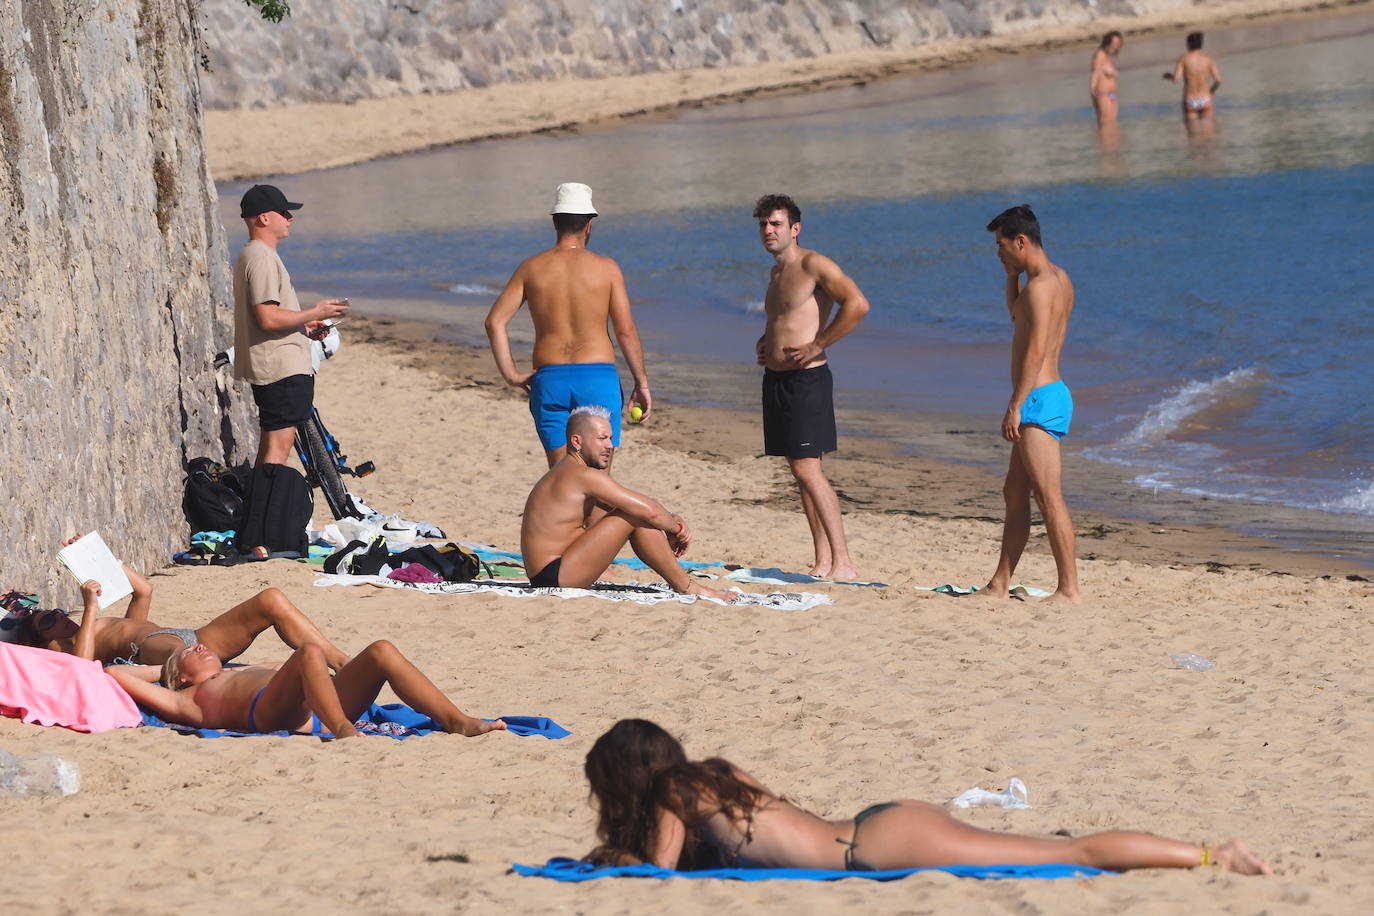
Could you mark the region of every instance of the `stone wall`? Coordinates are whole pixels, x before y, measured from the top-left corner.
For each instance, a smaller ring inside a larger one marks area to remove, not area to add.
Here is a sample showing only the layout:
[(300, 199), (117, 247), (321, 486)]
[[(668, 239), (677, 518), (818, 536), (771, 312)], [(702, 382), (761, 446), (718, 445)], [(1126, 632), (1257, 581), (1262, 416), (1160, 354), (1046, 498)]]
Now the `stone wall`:
[(201, 7), (210, 71), (203, 79), (207, 108), (237, 108), (300, 102), (328, 102), (485, 86), (493, 83), (616, 75), (802, 58), (868, 47), (908, 48), (934, 39), (1008, 33), (1044, 24), (1085, 22), (1099, 16), (1130, 15), (1193, 5), (1193, 0), (292, 0), (292, 15), (280, 24), (265, 23), (240, 0), (203, 0)]
[(230, 342), (229, 269), (225, 240), (204, 153), (193, 27), (187, 0), (6, 0), (0, 7), (0, 208), (6, 229), (0, 240), (0, 511), (0, 588), (27, 587), (57, 602), (72, 602), (77, 589), (53, 564), (60, 536), (96, 527), (127, 561), (145, 569), (160, 567), (188, 534), (180, 510), (183, 456), (239, 454), (256, 446), (246, 412), (237, 393), (217, 391), (212, 355)]

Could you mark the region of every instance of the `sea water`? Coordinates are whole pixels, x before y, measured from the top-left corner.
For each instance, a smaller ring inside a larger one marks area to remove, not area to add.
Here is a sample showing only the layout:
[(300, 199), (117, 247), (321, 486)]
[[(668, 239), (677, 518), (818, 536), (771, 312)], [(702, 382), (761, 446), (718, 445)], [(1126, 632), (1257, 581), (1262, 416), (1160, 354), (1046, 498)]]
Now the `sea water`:
[[(749, 210), (760, 193), (784, 190), (803, 210), (802, 243), (831, 255), (859, 283), (874, 308), (859, 330), (831, 352), (841, 406), (869, 411), (850, 431), (890, 435), (917, 453), (996, 465), (1006, 454), (871, 414), (941, 418), (946, 432), (995, 432), (1010, 389), (1002, 273), (985, 223), (1008, 205), (1030, 202), (1040, 217), (1046, 250), (1075, 280), (1077, 302), (1061, 369), (1077, 400), (1070, 454), (1095, 482), (1081, 490), (1094, 505), (1180, 521), (1220, 521), (1366, 560), (1374, 527), (1374, 408), (1370, 402), (1374, 296), (1367, 278), (1374, 186), (1374, 17), (1363, 15), (1216, 32), (1207, 37), (1223, 73), (1215, 131), (1187, 131), (1179, 110), (1180, 86), (1159, 79), (1182, 49), (1182, 39), (1129, 41), (1120, 57), (1120, 136), (1099, 134), (1086, 98), (1088, 50), (1020, 58), (805, 95), (727, 104), (602, 131), (474, 144), (278, 180), (305, 207), (283, 249), (299, 288), (348, 294), (361, 309), (373, 298), (429, 302), (424, 314), (474, 328), (516, 264), (553, 240), (545, 214), (557, 181), (591, 183), (601, 213), (590, 244), (622, 264), (641, 330), (654, 359), (717, 366), (687, 391), (655, 387), (659, 399), (757, 407), (757, 380), (752, 358), (769, 266)], [(222, 186), (227, 224), (244, 184)], [(1141, 494), (1165, 501), (1142, 510)]]

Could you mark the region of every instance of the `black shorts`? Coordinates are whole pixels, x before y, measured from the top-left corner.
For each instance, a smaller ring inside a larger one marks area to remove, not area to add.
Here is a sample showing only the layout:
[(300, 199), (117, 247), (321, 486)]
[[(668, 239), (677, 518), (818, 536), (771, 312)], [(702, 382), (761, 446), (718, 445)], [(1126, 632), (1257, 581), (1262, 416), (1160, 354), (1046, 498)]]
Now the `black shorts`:
[(559, 581), (560, 577), (561, 557), (553, 560), (537, 573), (530, 577), (530, 584), (535, 587), (546, 588), (556, 588), (560, 587)]
[(765, 451), (768, 455), (792, 458), (809, 458), (835, 451), (838, 446), (833, 404), (833, 378), (827, 363), (810, 369), (779, 371), (765, 369), (762, 388)]
[(261, 430), (270, 431), (293, 427), (309, 419), (313, 404), (314, 376), (309, 374), (301, 374), (287, 377), (267, 385), (252, 385), (253, 396), (259, 411)]

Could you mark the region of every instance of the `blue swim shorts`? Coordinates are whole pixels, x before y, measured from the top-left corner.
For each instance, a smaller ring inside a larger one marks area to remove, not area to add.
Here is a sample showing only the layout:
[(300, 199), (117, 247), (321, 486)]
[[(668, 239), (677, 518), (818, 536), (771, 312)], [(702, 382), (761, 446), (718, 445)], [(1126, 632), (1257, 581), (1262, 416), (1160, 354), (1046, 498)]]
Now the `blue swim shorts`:
[(623, 396), (615, 364), (611, 363), (549, 364), (537, 370), (530, 383), (529, 408), (545, 452), (566, 446), (566, 426), (570, 412), (576, 407), (592, 405), (604, 406), (609, 410), (614, 446), (620, 446), (621, 418)]
[(1021, 409), (1021, 424), (1039, 427), (1059, 440), (1068, 434), (1073, 412), (1073, 400), (1069, 388), (1061, 379), (1032, 390)]

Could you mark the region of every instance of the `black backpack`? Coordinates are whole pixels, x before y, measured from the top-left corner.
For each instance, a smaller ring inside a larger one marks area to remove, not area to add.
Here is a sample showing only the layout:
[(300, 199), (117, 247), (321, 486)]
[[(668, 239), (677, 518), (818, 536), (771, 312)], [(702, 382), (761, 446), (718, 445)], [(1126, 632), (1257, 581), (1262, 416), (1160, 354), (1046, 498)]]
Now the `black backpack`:
[(313, 512), (313, 499), (309, 485), (298, 471), (285, 465), (263, 464), (253, 468), (246, 484), (241, 517), (236, 519), (236, 545), (240, 553), (246, 553), (254, 548), (263, 547), (271, 554), (292, 553), (305, 557), (308, 553), (307, 529)]
[(193, 532), (210, 531), (226, 531), (234, 528), (236, 518), (242, 512), (243, 498), (243, 486), (236, 472), (222, 466), (208, 458), (201, 457), (188, 461), (183, 502), (183, 513)]

